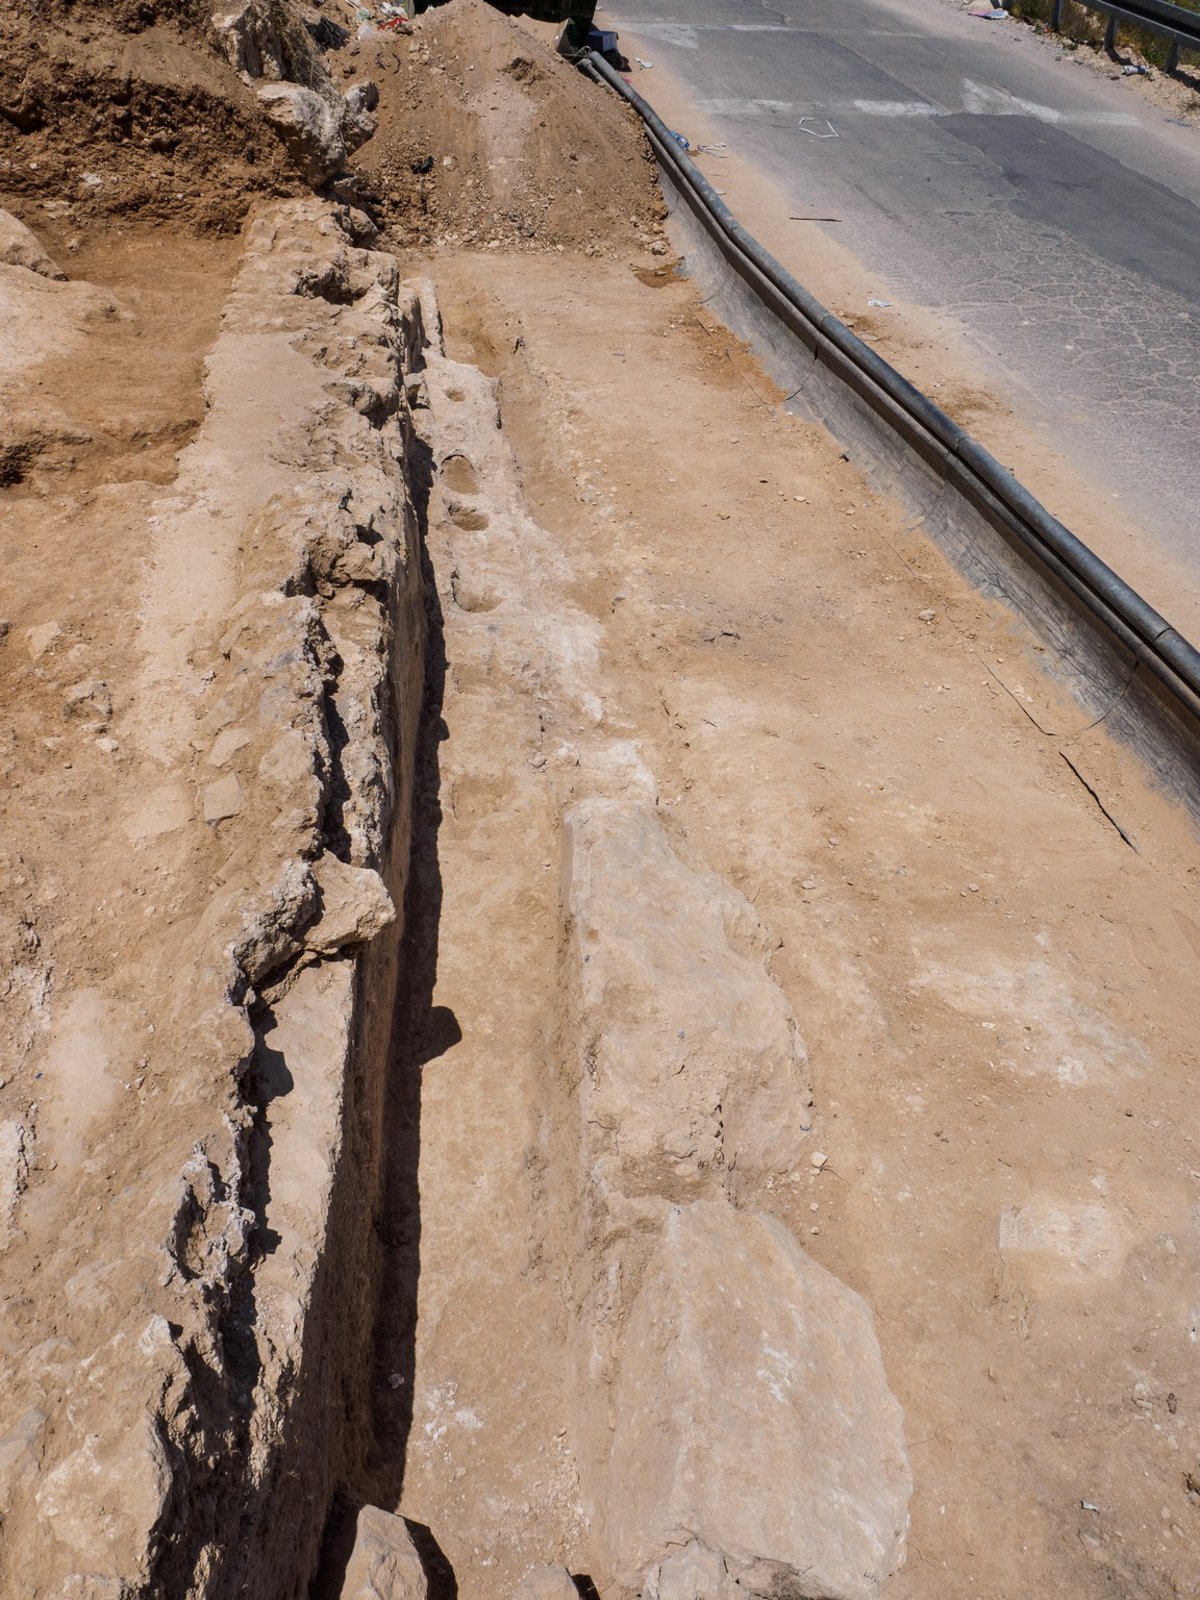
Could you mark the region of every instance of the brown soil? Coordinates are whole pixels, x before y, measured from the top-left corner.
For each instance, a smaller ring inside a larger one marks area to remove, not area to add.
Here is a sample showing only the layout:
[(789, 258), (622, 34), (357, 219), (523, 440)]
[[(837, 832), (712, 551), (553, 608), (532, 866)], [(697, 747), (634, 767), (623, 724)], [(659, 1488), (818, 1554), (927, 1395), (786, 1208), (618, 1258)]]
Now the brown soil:
[(217, 49), (210, 22), (210, 8), (193, 0), (89, 0), (76, 5), (19, 0), (0, 15), (0, 202), (32, 221), (29, 208), (40, 203), (39, 224), (49, 217), (63, 230), (80, 230), (103, 219), (144, 218), (224, 231), (238, 228), (255, 196), (302, 192), (294, 167), (263, 117), (252, 88), (241, 81)]
[(478, 0), (457, 0), (418, 18), (413, 37), (382, 35), (349, 45), (337, 58), (346, 79), (366, 74), (380, 85), (379, 131), (356, 159), (365, 189), (398, 243), (500, 245), (542, 251), (576, 248), (593, 255), (628, 249), (650, 241), (663, 214), (653, 162), (636, 118), (607, 92), (589, 82), (525, 28)]

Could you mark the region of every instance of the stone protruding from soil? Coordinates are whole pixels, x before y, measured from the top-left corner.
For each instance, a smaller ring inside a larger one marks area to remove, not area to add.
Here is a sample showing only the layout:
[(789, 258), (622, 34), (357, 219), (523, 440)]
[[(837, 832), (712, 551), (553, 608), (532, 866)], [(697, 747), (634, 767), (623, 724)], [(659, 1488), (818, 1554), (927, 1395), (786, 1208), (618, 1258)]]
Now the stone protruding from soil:
[(246, 85), (257, 85), (256, 93), (269, 121), (307, 180), (318, 186), (342, 169), (349, 153), (360, 147), (376, 130), (372, 113), (379, 97), (373, 83), (357, 83), (344, 96), (334, 87), (320, 51), (297, 12), (281, 0), (245, 0), (238, 6), (215, 15), (212, 23), (224, 55)]
[(426, 1600), (428, 1581), (404, 1519), (369, 1504), (359, 1509), (356, 1519), (354, 1544), (345, 1572), (339, 1600)]
[(569, 1019), (563, 1074), (578, 1100), (579, 1145), (577, 1187), (580, 1235), (572, 1270), (581, 1319), (579, 1359), (590, 1380), (581, 1388), (577, 1424), (580, 1443), (607, 1435), (603, 1395), (615, 1369), (623, 1329), (644, 1262), (672, 1204), (742, 1193), (746, 1185), (788, 1171), (808, 1132), (811, 1097), (804, 1046), (787, 1003), (764, 963), (772, 941), (743, 895), (717, 876), (691, 867), (675, 852), (649, 800), (594, 798), (574, 804), (565, 815), (563, 835), (563, 909), (570, 935), (565, 983)]
[(368, 107), (375, 101), (374, 85), (360, 84), (345, 97), (324, 95), (298, 84), (273, 82), (261, 86), (256, 92), (268, 118), (307, 179), (318, 186), (343, 168), (347, 155), (371, 136), (376, 125)]
[[(0, 1349), (0, 1593), (222, 1596), (306, 1589), (332, 1492), (348, 1475), (346, 1413), (365, 1410), (370, 1330), (360, 1299), (374, 1272), (377, 1145), (398, 956), (396, 937), (376, 937), (394, 920), (407, 872), (413, 746), (423, 680), (423, 617), (410, 419), (401, 376), (419, 368), (424, 339), (418, 294), (400, 284), (396, 258), (355, 245), (364, 228), (349, 209), (312, 199), (274, 204), (254, 217), (204, 370), (204, 418), (159, 494), (130, 498), (144, 560), (132, 599), (138, 663), (133, 680), (69, 671), (50, 699), (64, 737), (114, 736), (126, 765), (109, 821), (117, 868), (155, 889), (153, 936), (136, 946), (124, 921), (85, 984), (61, 961), (45, 1027), (22, 1054), (0, 1134), (12, 1175), (0, 1188), (6, 1282), (43, 1284), (36, 1295), (7, 1300)], [(92, 306), (100, 291), (0, 267), (6, 294)], [(39, 621), (44, 652), (60, 635)]]
[(20, 267), (52, 280), (63, 281), (66, 275), (50, 257), (34, 233), (9, 212), (0, 210), (0, 264)]
[[(737, 1212), (724, 1201), (708, 1200), (672, 1208), (636, 1300), (623, 1342), (604, 1507), (605, 1534), (617, 1572), (657, 1600), (731, 1600), (744, 1595), (804, 1594), (830, 1600), (875, 1600), (884, 1581), (903, 1559), (911, 1484), (900, 1407), (887, 1386), (871, 1311), (863, 1299), (811, 1259), (781, 1222), (764, 1214)], [(681, 1532), (692, 1539), (680, 1550)]]
[(370, 868), (353, 866), (326, 852), (317, 863), (314, 873), (321, 900), (320, 920), (304, 934), (307, 948), (322, 954), (332, 954), (344, 947), (366, 943), (395, 920), (396, 913), (393, 901), (379, 873)]
[(515, 1600), (579, 1600), (579, 1591), (566, 1568), (558, 1565), (546, 1565), (533, 1568), (524, 1576), (517, 1588)]
[(888, 1390), (870, 1311), (861, 1298), (806, 1256), (783, 1221), (753, 1209), (798, 1164), (810, 1126), (808, 1065), (797, 1024), (767, 962), (775, 943), (739, 890), (682, 859), (649, 799), (596, 797), (573, 803), (564, 817), (563, 909), (567, 930), (564, 1078), (578, 1105), (578, 1228), (572, 1271), (581, 1384), (572, 1419), (582, 1490), (605, 1561), (622, 1585), (656, 1600), (721, 1600), (795, 1592), (835, 1600), (870, 1600), (903, 1557), (910, 1481), (899, 1407)]

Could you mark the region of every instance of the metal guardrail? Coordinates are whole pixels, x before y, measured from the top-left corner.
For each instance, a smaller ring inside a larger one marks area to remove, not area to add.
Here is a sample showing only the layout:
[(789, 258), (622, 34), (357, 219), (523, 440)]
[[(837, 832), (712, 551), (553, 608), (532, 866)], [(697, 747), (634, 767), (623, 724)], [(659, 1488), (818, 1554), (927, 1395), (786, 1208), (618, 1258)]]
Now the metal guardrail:
[(1132, 656), (1135, 677), (1144, 671), (1183, 732), (1183, 746), (1194, 755), (1200, 751), (1200, 652), (1046, 508), (979, 443), (823, 306), (742, 227), (649, 104), (594, 50), (578, 60), (583, 72), (617, 91), (641, 116), (658, 162), (693, 207), (701, 209), (726, 253), (771, 316), (781, 319), (811, 347), (817, 359), (861, 394), (882, 421), (931, 462), (976, 506), (983, 508), (1024, 562), (1045, 574), (1076, 603), (1104, 644)]
[[(1083, 7), (1109, 16), (1104, 46), (1110, 50), (1115, 46), (1116, 27), (1123, 22), (1155, 33), (1169, 41), (1171, 48), (1166, 65), (1167, 72), (1177, 68), (1180, 48), (1184, 46), (1200, 52), (1200, 14), (1162, 0), (1077, 0)], [(1065, 0), (1053, 0), (1050, 26), (1054, 32), (1061, 28)]]

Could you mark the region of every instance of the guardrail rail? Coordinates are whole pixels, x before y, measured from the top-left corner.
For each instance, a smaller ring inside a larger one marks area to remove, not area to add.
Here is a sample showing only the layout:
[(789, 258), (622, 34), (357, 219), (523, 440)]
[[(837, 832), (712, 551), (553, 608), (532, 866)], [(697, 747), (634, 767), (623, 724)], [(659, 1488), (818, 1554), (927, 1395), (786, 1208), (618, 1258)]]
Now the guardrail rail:
[[(1200, 52), (1200, 14), (1162, 0), (1075, 0), (1078, 4), (1109, 17), (1104, 46), (1111, 50), (1115, 47), (1117, 26), (1123, 22), (1150, 31), (1168, 40), (1170, 48), (1165, 70), (1172, 73), (1178, 66), (1180, 48), (1185, 47)], [(1050, 24), (1052, 31), (1060, 31), (1066, 0), (1053, 0)]]

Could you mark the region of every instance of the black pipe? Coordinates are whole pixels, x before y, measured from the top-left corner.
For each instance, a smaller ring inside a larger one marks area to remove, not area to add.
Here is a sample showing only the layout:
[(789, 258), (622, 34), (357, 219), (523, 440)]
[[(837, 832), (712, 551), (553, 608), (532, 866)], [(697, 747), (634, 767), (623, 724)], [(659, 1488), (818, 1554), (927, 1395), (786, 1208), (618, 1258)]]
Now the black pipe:
[(736, 219), (651, 107), (597, 52), (591, 52), (579, 62), (583, 71), (595, 81), (608, 84), (633, 106), (645, 124), (657, 157), (698, 200), (710, 224), (805, 325), (803, 335), (817, 356), (836, 369), (839, 365), (869, 385), (876, 410), (900, 412), (900, 419), (950, 458), (968, 489), (973, 481), (988, 502), (996, 502), (1004, 511), (1005, 532), (1015, 537), (1025, 554), (1070, 590), (1112, 639), (1147, 667), (1191, 722), (1200, 722), (1200, 652), (1044, 506), (977, 441), (831, 313), (778, 263)]

